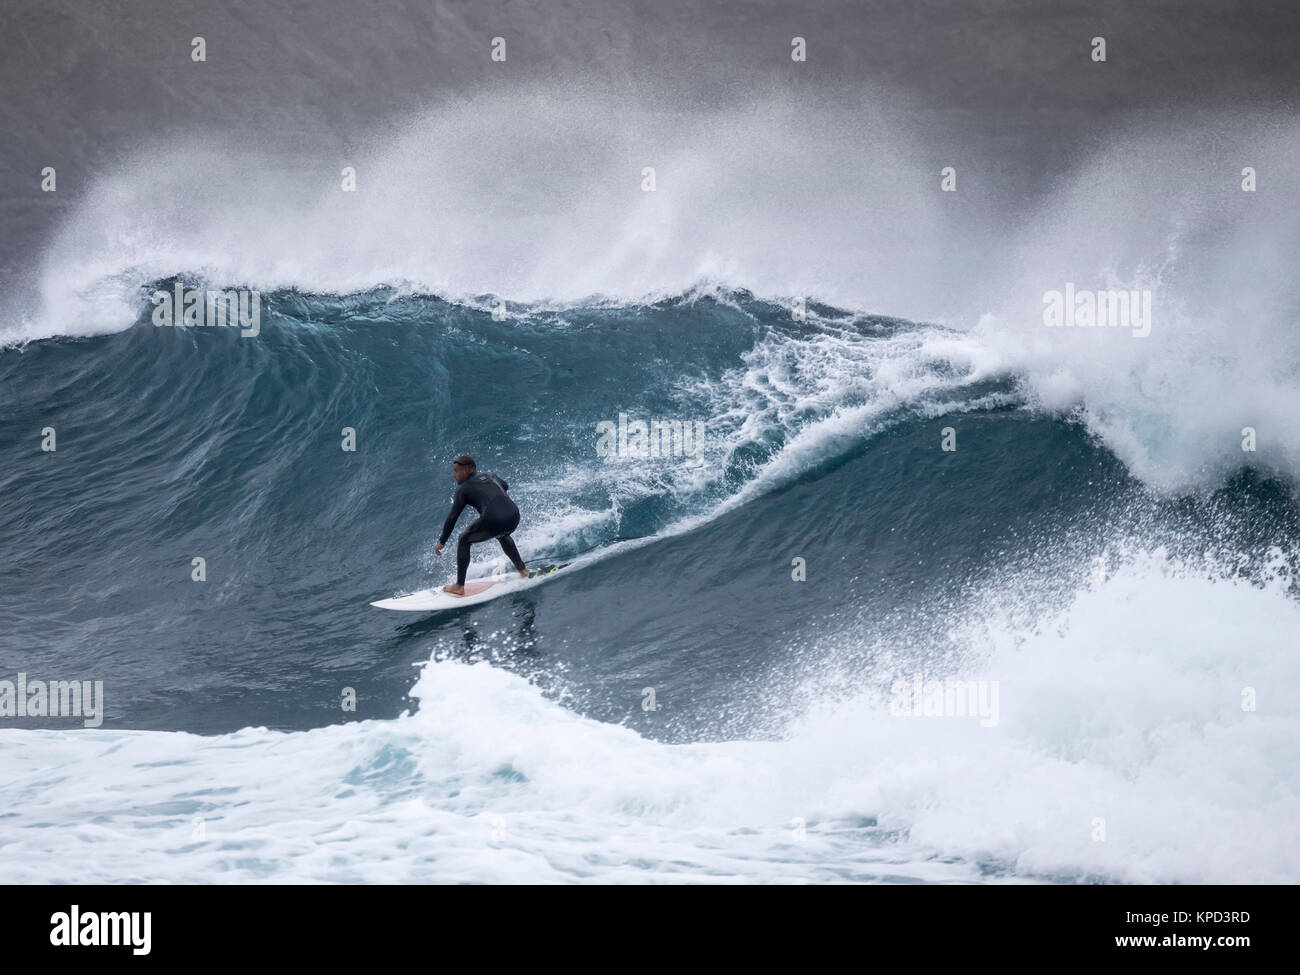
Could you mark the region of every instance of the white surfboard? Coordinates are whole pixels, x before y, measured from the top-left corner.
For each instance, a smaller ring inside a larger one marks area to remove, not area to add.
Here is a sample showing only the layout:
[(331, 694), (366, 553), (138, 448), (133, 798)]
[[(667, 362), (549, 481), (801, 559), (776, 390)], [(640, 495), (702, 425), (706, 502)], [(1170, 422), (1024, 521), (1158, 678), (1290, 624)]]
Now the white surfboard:
[(465, 607), (486, 602), (504, 595), (530, 588), (554, 577), (572, 563), (556, 564), (535, 569), (529, 578), (521, 577), (513, 570), (499, 578), (487, 578), (467, 580), (464, 595), (454, 595), (446, 592), (440, 587), (421, 591), (398, 597), (372, 602), (372, 606), (383, 609), (403, 611), (435, 612)]

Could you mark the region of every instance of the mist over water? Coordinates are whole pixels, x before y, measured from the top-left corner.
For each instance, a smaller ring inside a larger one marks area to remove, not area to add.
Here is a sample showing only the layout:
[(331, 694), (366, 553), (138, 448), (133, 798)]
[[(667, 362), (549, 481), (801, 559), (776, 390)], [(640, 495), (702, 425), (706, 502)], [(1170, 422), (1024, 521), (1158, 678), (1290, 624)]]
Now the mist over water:
[[(1059, 175), (1051, 192), (1015, 213), (1000, 203), (1016, 191), (980, 169), (957, 168), (957, 193), (938, 191), (942, 156), (893, 117), (887, 92), (866, 93), (852, 109), (771, 94), (725, 112), (657, 110), (574, 90), (561, 97), (514, 91), (483, 95), (428, 110), (368, 136), (359, 151), (337, 161), (231, 145), (220, 137), (190, 137), (148, 147), (99, 179), (53, 241), (39, 272), (41, 301), (2, 332), (7, 342), (115, 330), (133, 323), (154, 282), (178, 275), (209, 285), (341, 295), (381, 287), (467, 300), (489, 296), (543, 308), (595, 301), (633, 303), (685, 293), (701, 285), (742, 289), (781, 303), (803, 298), (853, 310), (938, 322), (965, 332), (1046, 410), (1075, 411), (1148, 483), (1162, 490), (1212, 485), (1235, 468), (1226, 447), (1248, 425), (1260, 432), (1256, 466), (1294, 476), (1300, 444), (1290, 418), (1300, 406), (1299, 286), (1287, 263), (1300, 240), (1300, 221), (1284, 202), (1300, 191), (1300, 123), (1275, 116), (1126, 125), (1100, 148), (1082, 148), (1076, 168)], [(1069, 283), (1077, 289), (1151, 291), (1154, 304), (1150, 334), (1140, 339), (1115, 329), (1046, 329), (1042, 296)], [(1257, 192), (1240, 190), (1244, 164), (1262, 174)], [(356, 167), (358, 192), (341, 191), (341, 165)], [(655, 191), (643, 192), (643, 167), (654, 168)]]
[[(1222, 119), (1181, 130), (1167, 122), (1147, 133), (1132, 125), (1065, 181), (1014, 240), (1011, 277), (981, 332), (1027, 379), (1036, 403), (1051, 409), (1081, 408), (1086, 423), (1146, 482), (1165, 491), (1214, 485), (1239, 464), (1227, 447), (1252, 426), (1261, 436), (1250, 464), (1294, 478), (1300, 449), (1292, 417), (1300, 406), (1300, 282), (1289, 264), (1300, 243), (1300, 222), (1285, 201), (1300, 192), (1300, 128), (1293, 117), (1252, 120)], [(1114, 329), (1046, 329), (1042, 323), (1042, 293), (1067, 282), (1082, 288), (1152, 291), (1153, 311), (1149, 335), (1137, 339)], [(1243, 193), (1244, 167), (1266, 176), (1270, 186)]]
[[(65, 226), (45, 266), (46, 290), (62, 296), (110, 280), (133, 286), (182, 272), (269, 289), (294, 287), (311, 292), (343, 293), (388, 285), (454, 296), (490, 293), (521, 302), (577, 300), (597, 296), (626, 301), (687, 291), (703, 278), (769, 295), (797, 295), (876, 310), (910, 303), (902, 314), (932, 315), (940, 305), (924, 299), (946, 273), (939, 260), (951, 230), (931, 184), (911, 173), (913, 150), (868, 100), (847, 119), (788, 97), (757, 100), (741, 112), (677, 111), (565, 92), (542, 95), (514, 90), (432, 109), (367, 138), (362, 149), (340, 162), (357, 168), (358, 193), (341, 193), (338, 165), (292, 154), (232, 153), (217, 139), (146, 150), (96, 186), (85, 209)], [(655, 169), (655, 190), (642, 192), (644, 167)], [(45, 327), (58, 332), (78, 326), (56, 320)], [(80, 272), (74, 284), (66, 280), (70, 266)]]

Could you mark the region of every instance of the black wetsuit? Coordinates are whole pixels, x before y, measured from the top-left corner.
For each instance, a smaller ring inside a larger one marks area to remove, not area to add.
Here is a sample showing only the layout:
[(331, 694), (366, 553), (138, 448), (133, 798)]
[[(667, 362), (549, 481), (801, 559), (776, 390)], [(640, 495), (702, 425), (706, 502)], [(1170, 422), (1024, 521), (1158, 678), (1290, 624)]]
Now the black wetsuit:
[(445, 522), (439, 543), (445, 544), (465, 506), (473, 507), (481, 515), (459, 536), (457, 552), (457, 584), (464, 585), (470, 560), (470, 545), (494, 538), (498, 539), (505, 553), (517, 569), (523, 570), (525, 565), (510, 535), (519, 525), (520, 512), (512, 500), (507, 496), (508, 484), (494, 474), (480, 472), (472, 475), (461, 483), (455, 495), (453, 506)]

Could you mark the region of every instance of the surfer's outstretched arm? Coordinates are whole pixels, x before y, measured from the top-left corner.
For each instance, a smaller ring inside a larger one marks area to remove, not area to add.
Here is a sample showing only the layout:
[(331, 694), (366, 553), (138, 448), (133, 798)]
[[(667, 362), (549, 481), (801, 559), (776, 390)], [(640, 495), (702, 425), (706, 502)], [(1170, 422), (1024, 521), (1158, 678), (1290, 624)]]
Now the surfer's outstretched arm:
[(440, 554), (467, 502), (467, 492), (463, 486), (456, 491), (452, 508), (445, 521), (436, 551)]

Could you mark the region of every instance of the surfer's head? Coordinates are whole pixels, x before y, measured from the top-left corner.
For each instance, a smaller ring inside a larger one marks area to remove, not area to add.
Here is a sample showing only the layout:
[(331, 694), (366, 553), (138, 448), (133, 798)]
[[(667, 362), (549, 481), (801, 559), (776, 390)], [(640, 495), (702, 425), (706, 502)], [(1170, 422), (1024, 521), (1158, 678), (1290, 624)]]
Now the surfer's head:
[(473, 458), (467, 455), (462, 455), (453, 461), (453, 476), (457, 483), (461, 483), (475, 473), (476, 469), (476, 464)]

